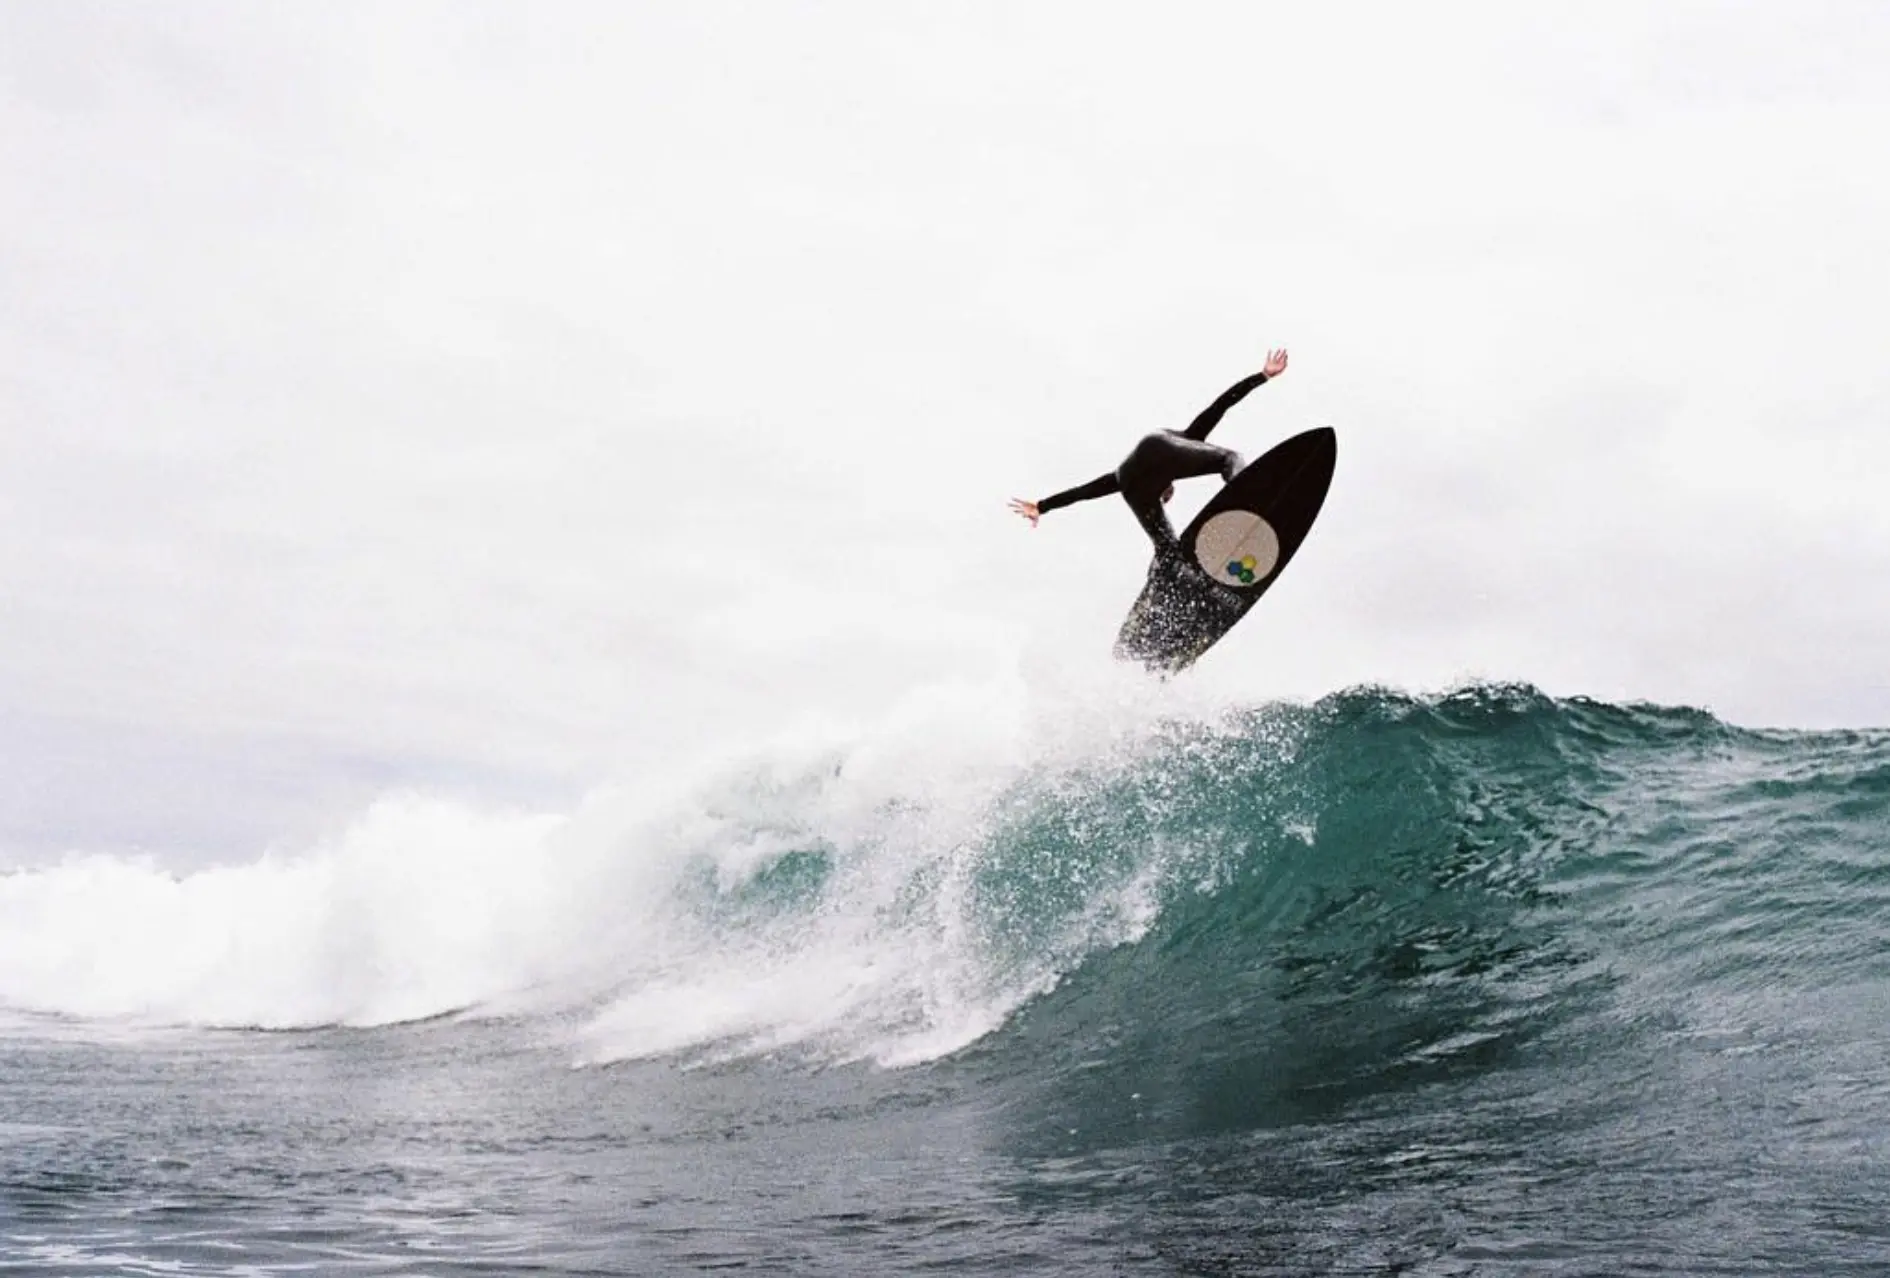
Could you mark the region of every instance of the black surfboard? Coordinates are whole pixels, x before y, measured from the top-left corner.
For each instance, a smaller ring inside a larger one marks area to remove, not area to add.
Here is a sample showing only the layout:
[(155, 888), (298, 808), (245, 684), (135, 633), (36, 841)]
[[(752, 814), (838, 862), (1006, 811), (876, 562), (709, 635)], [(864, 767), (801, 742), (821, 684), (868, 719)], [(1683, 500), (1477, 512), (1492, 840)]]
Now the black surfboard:
[(1336, 465), (1336, 432), (1328, 426), (1290, 437), (1242, 469), (1200, 512), (1179, 537), (1181, 556), (1158, 555), (1150, 568), (1147, 582), (1120, 630), (1114, 650), (1119, 659), (1137, 661), (1154, 671), (1173, 672), (1187, 668), (1229, 631), (1278, 577), (1304, 540), (1325, 499)]

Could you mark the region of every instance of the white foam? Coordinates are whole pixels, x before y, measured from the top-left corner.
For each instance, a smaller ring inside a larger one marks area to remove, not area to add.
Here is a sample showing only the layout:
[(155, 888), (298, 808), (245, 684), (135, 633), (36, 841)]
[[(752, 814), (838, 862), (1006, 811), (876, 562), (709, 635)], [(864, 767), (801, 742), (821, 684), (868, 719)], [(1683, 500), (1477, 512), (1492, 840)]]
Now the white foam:
[[(972, 918), (968, 893), (1001, 797), (1028, 773), (1050, 778), (1136, 748), (1175, 699), (1114, 673), (1068, 672), (1046, 692), (1011, 672), (919, 688), (871, 724), (810, 724), (751, 750), (602, 788), (571, 814), (496, 812), (441, 797), (384, 797), (336, 838), (292, 854), (274, 850), (249, 863), (175, 875), (144, 858), (88, 855), (0, 877), (0, 1009), (121, 1023), (277, 1027), (386, 1024), (470, 1011), (543, 1012), (583, 1007), (577, 1052), (586, 1062), (679, 1053), (767, 1052), (789, 1047), (898, 1065), (948, 1052), (986, 1033), (1090, 949), (1138, 936), (1153, 918), (1157, 869), (1145, 865), (1130, 882), (1097, 884), (1097, 897), (1029, 962), (994, 961)], [(796, 851), (818, 860), (801, 892), (756, 881)]]

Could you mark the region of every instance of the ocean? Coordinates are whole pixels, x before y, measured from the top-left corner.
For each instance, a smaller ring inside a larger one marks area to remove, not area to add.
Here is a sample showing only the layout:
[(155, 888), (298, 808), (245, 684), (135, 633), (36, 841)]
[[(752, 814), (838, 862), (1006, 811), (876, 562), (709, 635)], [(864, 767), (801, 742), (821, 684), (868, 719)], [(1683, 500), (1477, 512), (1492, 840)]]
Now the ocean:
[(185, 871), (130, 854), (84, 855), (0, 875), (0, 1273), (9, 1274), (1107, 1274), (1884, 1274), (1890, 1254), (1890, 731), (1750, 731), (1694, 709), (1554, 698), (1528, 686), (1476, 685), (1429, 697), (1361, 687), (1308, 703), (1220, 705), (1180, 696), (1021, 723), (1005, 697), (954, 688), (869, 730), (811, 731), (601, 790), (568, 814), (486, 810), (455, 797), (391, 795), (328, 842)]

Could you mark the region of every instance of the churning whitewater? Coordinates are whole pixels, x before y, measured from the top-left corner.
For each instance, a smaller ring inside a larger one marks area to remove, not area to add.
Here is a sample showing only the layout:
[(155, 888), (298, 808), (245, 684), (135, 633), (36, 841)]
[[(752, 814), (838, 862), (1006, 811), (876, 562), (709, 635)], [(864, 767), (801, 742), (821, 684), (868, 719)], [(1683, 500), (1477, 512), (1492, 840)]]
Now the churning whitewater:
[[(1746, 731), (1695, 710), (1553, 699), (1525, 686), (1475, 686), (1430, 699), (1360, 688), (1312, 703), (1217, 707), (1154, 698), (1035, 725), (1002, 690), (937, 689), (870, 730), (831, 731), (597, 793), (570, 815), (488, 813), (438, 799), (389, 798), (328, 845), (178, 877), (138, 860), (93, 856), (0, 877), (0, 1055), (11, 1054), (6, 1206), (79, 1269), (133, 1234), (141, 1262), (207, 1273), (335, 1258), (282, 1224), (287, 1210), (344, 1216), (362, 1191), (352, 1151), (403, 1140), (420, 1149), (439, 1202), (506, 1200), (545, 1242), (535, 1258), (561, 1272), (590, 1262), (554, 1242), (608, 1184), (630, 1195), (610, 1227), (574, 1231), (651, 1270), (717, 1262), (818, 1270), (1057, 1258), (1070, 1272), (1544, 1271), (1834, 1272), (1890, 1263), (1884, 1141), (1890, 1001), (1890, 733)], [(88, 1106), (130, 1104), (146, 1071), (173, 1081), (160, 1110), (190, 1109), (194, 1087), (232, 1089), (190, 1134), (159, 1118), (109, 1148), (89, 1135)], [(292, 1186), (211, 1193), (248, 1123), (265, 1146), (302, 1134)], [(230, 1257), (168, 1247), (136, 1222), (141, 1206), (203, 1192), (201, 1232), (235, 1242)], [(354, 1241), (363, 1258), (418, 1244), (385, 1220)], [(477, 1237), (430, 1236), (424, 1244), (466, 1262), (494, 1256)], [(98, 1096), (55, 1084), (67, 1067), (118, 1080)], [(864, 1178), (842, 1194), (830, 1156), (842, 1148)], [(500, 1168), (493, 1143), (532, 1157)], [(439, 1098), (477, 1096), (472, 1118)]]

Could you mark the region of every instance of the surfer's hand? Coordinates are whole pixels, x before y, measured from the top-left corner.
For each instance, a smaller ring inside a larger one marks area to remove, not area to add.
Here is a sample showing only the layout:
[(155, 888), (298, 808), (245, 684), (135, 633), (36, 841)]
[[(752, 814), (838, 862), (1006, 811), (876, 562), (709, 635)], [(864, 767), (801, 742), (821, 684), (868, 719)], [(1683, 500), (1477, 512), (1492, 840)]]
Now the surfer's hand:
[(1263, 372), (1269, 379), (1278, 377), (1286, 371), (1288, 364), (1288, 352), (1283, 348), (1269, 351)]
[(1029, 521), (1032, 527), (1036, 527), (1040, 517), (1040, 513), (1036, 502), (1023, 499), (1012, 499), (1009, 504), (1010, 508), (1018, 514)]

